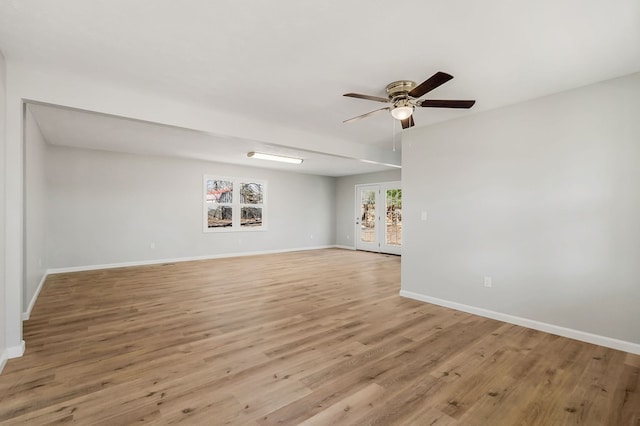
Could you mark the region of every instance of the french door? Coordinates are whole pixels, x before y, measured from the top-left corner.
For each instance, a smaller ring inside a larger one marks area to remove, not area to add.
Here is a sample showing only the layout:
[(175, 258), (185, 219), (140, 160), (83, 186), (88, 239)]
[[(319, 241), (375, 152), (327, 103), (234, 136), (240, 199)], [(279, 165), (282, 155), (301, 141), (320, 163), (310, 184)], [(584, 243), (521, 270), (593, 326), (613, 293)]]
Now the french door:
[(356, 249), (394, 254), (401, 254), (402, 230), (402, 193), (400, 181), (380, 184), (364, 185), (356, 185)]

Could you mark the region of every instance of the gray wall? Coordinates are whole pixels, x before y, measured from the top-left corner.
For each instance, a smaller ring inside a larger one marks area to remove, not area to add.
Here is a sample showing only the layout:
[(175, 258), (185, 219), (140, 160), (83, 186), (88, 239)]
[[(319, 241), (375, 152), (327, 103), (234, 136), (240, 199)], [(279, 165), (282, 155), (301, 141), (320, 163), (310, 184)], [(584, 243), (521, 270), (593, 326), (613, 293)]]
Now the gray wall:
[(6, 85), (6, 68), (5, 59), (0, 51), (0, 367), (7, 355), (6, 353), (7, 345), (6, 341), (7, 311), (5, 296), (6, 291), (5, 270), (5, 246), (6, 242), (5, 233), (5, 151), (6, 141), (5, 137)]
[(47, 259), (46, 254), (46, 229), (45, 220), (47, 216), (47, 186), (45, 174), (46, 156), (47, 145), (31, 112), (27, 109), (25, 120), (25, 202), (24, 217), (25, 229), (25, 265), (23, 289), (23, 312), (27, 312), (28, 307), (32, 301), (39, 284), (46, 272)]
[[(152, 260), (316, 247), (334, 244), (335, 179), (331, 178), (173, 158), (140, 156), (127, 154), (49, 146), (47, 162), (47, 176), (49, 184), (47, 240), (49, 268), (57, 268)], [(268, 231), (212, 233), (203, 233), (203, 174), (267, 180)], [(155, 249), (149, 247), (153, 241)]]
[[(426, 128), (417, 128), (405, 133), (403, 140), (403, 235), (402, 289), (423, 295), (640, 344), (640, 131), (640, 73)], [(493, 288), (483, 288), (483, 276), (492, 276)], [(426, 222), (420, 219), (423, 211), (428, 213)]]
[(372, 173), (341, 177), (336, 179), (336, 207), (335, 211), (336, 223), (336, 245), (348, 247), (355, 247), (354, 241), (355, 219), (354, 215), (355, 203), (355, 185), (360, 184), (377, 183), (397, 181), (401, 181), (401, 172), (398, 168), (390, 171)]

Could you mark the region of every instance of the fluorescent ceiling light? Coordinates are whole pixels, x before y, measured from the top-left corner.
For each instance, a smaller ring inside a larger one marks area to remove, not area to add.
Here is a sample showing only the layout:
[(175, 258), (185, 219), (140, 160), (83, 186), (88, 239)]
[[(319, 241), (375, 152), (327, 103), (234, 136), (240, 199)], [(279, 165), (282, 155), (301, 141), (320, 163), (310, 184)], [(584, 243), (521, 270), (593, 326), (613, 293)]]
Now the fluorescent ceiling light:
[(251, 158), (266, 160), (282, 162), (294, 164), (301, 164), (303, 161), (303, 159), (288, 157), (276, 155), (262, 153), (256, 152), (247, 152), (247, 156)]

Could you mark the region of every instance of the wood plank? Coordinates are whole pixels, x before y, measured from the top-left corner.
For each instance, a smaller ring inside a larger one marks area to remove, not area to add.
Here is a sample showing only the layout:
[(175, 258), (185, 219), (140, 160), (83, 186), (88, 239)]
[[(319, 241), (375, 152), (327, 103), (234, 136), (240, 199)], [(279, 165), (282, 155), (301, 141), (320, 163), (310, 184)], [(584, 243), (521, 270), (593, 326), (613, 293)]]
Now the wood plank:
[(339, 424), (349, 423), (354, 424), (358, 421), (358, 418), (363, 416), (369, 408), (373, 408), (373, 402), (378, 400), (384, 396), (385, 389), (378, 384), (372, 383), (364, 388), (348, 396), (317, 414), (304, 421), (299, 425), (307, 426)]

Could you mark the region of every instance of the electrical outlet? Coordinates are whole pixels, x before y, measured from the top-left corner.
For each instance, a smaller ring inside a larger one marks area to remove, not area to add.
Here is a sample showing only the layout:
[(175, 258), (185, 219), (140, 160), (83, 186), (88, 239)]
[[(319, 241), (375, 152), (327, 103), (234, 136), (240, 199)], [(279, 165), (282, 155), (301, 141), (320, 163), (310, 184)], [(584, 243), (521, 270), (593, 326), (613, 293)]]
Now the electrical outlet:
[(155, 242), (151, 242), (150, 245), (150, 249), (155, 249)]
[(492, 278), (488, 276), (485, 276), (484, 279), (484, 287), (489, 288), (493, 287), (492, 286)]

